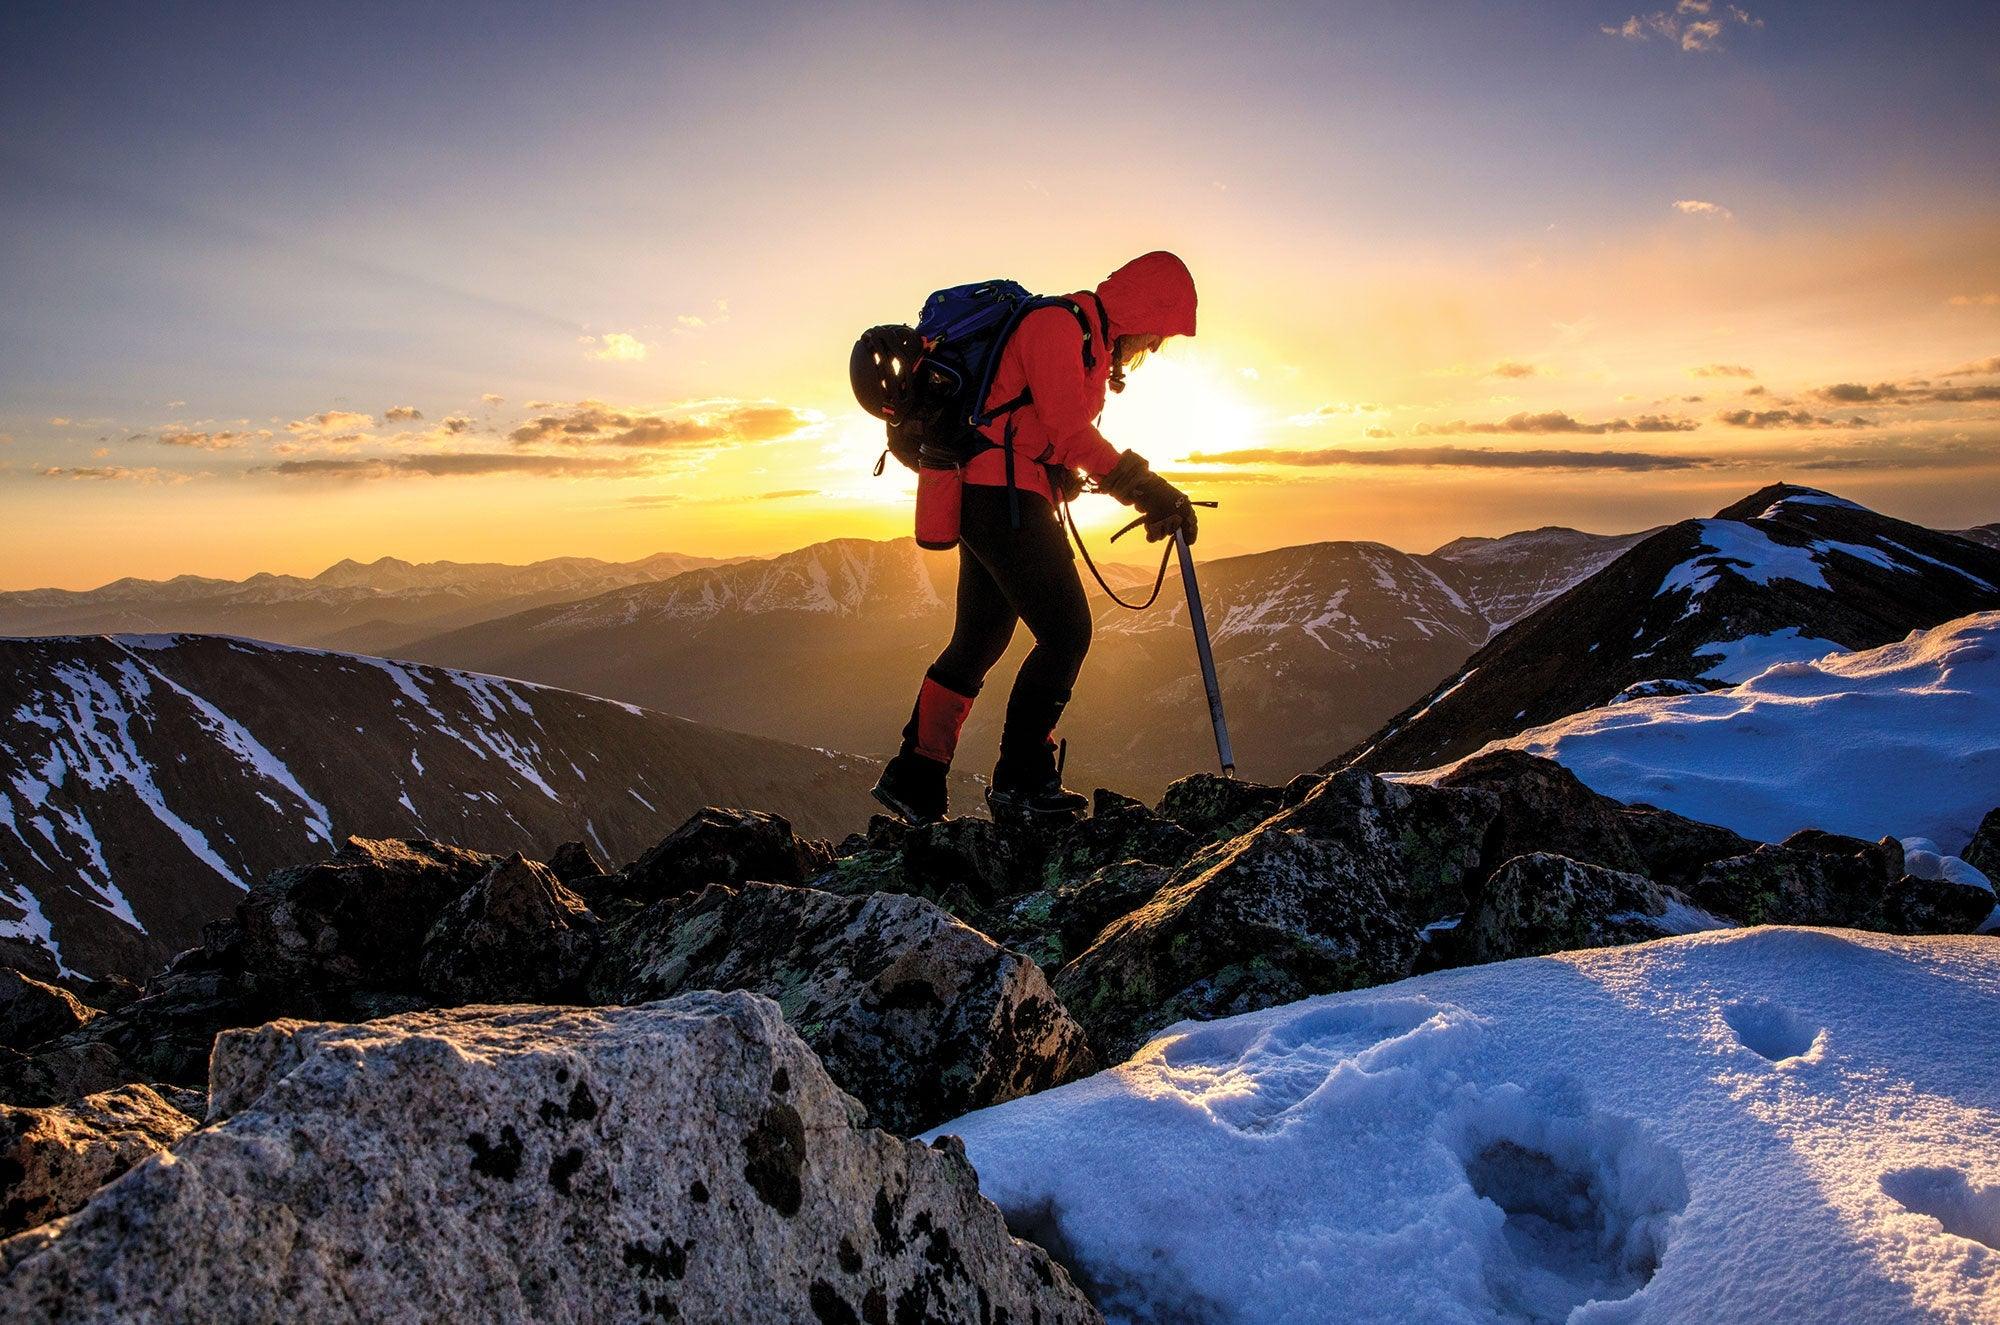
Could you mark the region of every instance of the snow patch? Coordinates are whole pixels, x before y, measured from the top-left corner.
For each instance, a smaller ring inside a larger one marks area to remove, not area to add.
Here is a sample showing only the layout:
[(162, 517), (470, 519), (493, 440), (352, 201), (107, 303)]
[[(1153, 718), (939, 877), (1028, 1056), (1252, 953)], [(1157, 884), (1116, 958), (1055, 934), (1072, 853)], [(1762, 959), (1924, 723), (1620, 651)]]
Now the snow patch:
[[(1916, 835), (1957, 850), (1969, 841), (2000, 789), (2000, 611), (1971, 615), (1880, 648), (1779, 664), (1735, 686), (1698, 694), (1639, 699), (1576, 714), (1491, 743), (1486, 749), (1517, 748), (1561, 762), (1593, 789), (1620, 800), (1648, 803), (1770, 842), (1803, 828), (1815, 827), (1872, 840), (1887, 835)], [(1441, 769), (1411, 777), (1433, 781)]]
[(1846, 647), (1833, 641), (1802, 636), (1800, 627), (1787, 627), (1770, 633), (1714, 642), (1701, 647), (1695, 654), (1696, 660), (1714, 659), (1700, 675), (1704, 679), (1734, 683), (1746, 680), (1781, 662), (1815, 660), (1829, 653), (1846, 652)]
[(2000, 1082), (1968, 1044), (2000, 1042), (2000, 944), (1964, 936), (1930, 940), (1766, 927), (1447, 971), (1162, 1033), (1127, 1063), (1080, 1082), (968, 1115), (936, 1130), (962, 1136), (981, 1184), (1018, 1232), (1054, 1249), (1113, 1322), (1403, 1322), (1987, 1319), (2000, 1295), (2000, 1260), (1976, 1245), (1995, 1236), (2000, 1194)]

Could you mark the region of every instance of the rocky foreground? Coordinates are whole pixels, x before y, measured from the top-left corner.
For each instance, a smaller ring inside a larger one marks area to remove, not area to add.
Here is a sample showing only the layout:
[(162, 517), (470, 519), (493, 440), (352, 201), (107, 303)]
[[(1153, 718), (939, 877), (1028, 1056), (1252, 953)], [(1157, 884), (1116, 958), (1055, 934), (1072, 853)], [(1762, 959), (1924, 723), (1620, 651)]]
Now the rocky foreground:
[[(1156, 807), (1100, 791), (1091, 817), (1049, 836), (964, 818), (913, 831), (883, 820), (837, 846), (799, 837), (776, 816), (711, 808), (617, 870), (571, 842), (541, 861), (432, 842), (350, 840), (328, 859), (275, 872), (142, 990), (109, 982), (69, 991), (29, 971), (0, 978), (0, 1233), (0, 1319), (264, 1319), (283, 1301), (305, 1315), (519, 1319), (1071, 1320), (1095, 1317), (1058, 1266), (1007, 1233), (958, 1154), (894, 1139), (1091, 1074), (1176, 1021), (1226, 1016), (1454, 966), (1750, 924), (1832, 925), (1909, 934), (1970, 932), (1994, 909), (1993, 891), (1967, 879), (1919, 877), (1900, 845), (1804, 831), (1777, 845), (1591, 792), (1557, 764), (1508, 750), (1469, 761), (1425, 786), (1351, 770), (1270, 787), (1199, 776), (1176, 783)], [(1989, 871), (2000, 865), (1999, 811), (1966, 857)]]

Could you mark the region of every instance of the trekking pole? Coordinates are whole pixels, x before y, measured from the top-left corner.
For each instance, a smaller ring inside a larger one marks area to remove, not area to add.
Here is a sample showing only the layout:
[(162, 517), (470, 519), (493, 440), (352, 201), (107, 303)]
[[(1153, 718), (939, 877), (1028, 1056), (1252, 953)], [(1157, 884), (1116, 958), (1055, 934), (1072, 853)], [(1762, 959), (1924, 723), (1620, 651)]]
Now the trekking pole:
[(1235, 766), (1210, 639), (1191, 553), (1183, 533), (1177, 530), (1173, 536), (1181, 572), (1223, 777), (1235, 778)]

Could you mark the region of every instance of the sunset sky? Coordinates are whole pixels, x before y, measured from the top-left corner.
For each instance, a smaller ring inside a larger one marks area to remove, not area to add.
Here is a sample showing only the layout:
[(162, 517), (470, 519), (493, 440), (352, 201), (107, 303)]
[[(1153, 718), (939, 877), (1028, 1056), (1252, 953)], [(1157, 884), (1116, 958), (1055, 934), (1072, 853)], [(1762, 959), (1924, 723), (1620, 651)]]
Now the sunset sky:
[[(123, 575), (313, 573), (341, 557), (482, 560), (777, 552), (831, 536), (907, 533), (909, 483), (870, 475), (881, 434), (847, 394), (847, 347), (866, 325), (912, 318), (931, 288), (994, 275), (1065, 293), (1154, 247), (1180, 252), (1201, 288), (1201, 335), (1148, 362), (1106, 413), (1104, 432), (1224, 505), (1202, 525), (1211, 554), (1343, 537), (1411, 548), (1552, 522), (1617, 531), (1705, 512), (1777, 477), (1826, 486), (1900, 516), (1949, 527), (2000, 520), (2000, 4), (1968, 3), (1375, 3), (1367, 4), (308, 6), (8, 4), (0, 35), (0, 588), (92, 585)], [(1087, 529), (1115, 522), (1109, 499), (1087, 498)]]

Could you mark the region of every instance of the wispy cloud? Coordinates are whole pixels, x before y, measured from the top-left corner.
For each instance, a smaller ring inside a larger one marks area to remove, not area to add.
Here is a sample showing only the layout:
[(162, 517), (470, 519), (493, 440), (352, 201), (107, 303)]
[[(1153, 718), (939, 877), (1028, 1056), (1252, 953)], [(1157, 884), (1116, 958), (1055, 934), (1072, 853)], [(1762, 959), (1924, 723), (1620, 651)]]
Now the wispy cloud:
[(384, 414), (385, 421), (392, 422), (421, 420), (423, 416), (420, 410), (412, 406), (394, 406), (386, 410)]
[(586, 335), (579, 338), (581, 343), (593, 347), (589, 351), (591, 357), (600, 360), (618, 362), (635, 362), (647, 359), (651, 348), (636, 336), (622, 332), (607, 332), (599, 336)]
[(149, 467), (111, 466), (44, 467), (36, 472), (43, 478), (78, 481), (122, 481), (155, 484), (175, 484), (187, 482), (191, 475)]
[(1508, 360), (1499, 362), (1488, 371), (1487, 376), (1512, 379), (1525, 378), (1540, 375), (1543, 370), (1532, 362)]
[(611, 407), (600, 401), (588, 400), (533, 418), (508, 434), (515, 446), (543, 445), (637, 447), (664, 449), (695, 444), (768, 441), (790, 436), (818, 422), (817, 416), (786, 406), (760, 402), (721, 401), (696, 403), (671, 412), (636, 411)]
[(1708, 220), (1727, 221), (1734, 219), (1734, 213), (1727, 207), (1711, 201), (1695, 199), (1680, 199), (1671, 204), (1675, 209), (1685, 214)]
[(2000, 292), (1987, 292), (1982, 294), (1963, 294), (1951, 296), (1947, 301), (1949, 305), (1959, 307), (1991, 307), (2000, 306)]
[(1756, 374), (1751, 368), (1741, 365), (1713, 363), (1687, 369), (1690, 375), (1699, 378), (1755, 378)]
[(365, 413), (336, 409), (322, 412), (289, 422), (285, 426), (287, 432), (303, 437), (334, 441), (358, 441), (361, 435), (375, 427), (375, 418)]
[(1699, 426), (1690, 420), (1661, 415), (1643, 415), (1628, 419), (1623, 417), (1597, 422), (1581, 422), (1563, 410), (1539, 413), (1517, 413), (1497, 422), (1470, 422), (1462, 420), (1420, 425), (1415, 431), (1420, 435), (1496, 434), (1579, 434), (1600, 435), (1618, 433), (1667, 433), (1693, 431)]
[(1443, 445), (1355, 450), (1332, 448), (1306, 451), (1257, 448), (1218, 453), (1195, 453), (1186, 459), (1193, 464), (1276, 465), (1312, 467), (1346, 465), (1392, 467), (1455, 467), (1489, 469), (1658, 471), (1700, 468), (1710, 463), (1706, 458), (1618, 451), (1584, 451), (1551, 449), (1509, 450)]
[(631, 477), (651, 472), (653, 461), (644, 455), (610, 457), (522, 453), (447, 452), (430, 454), (407, 454), (379, 457), (337, 457), (282, 461), (263, 470), (284, 477), (360, 481), (407, 477), (432, 478), (475, 477), (510, 474), (546, 477), (609, 478)]
[(173, 431), (160, 433), (157, 439), (161, 445), (200, 450), (222, 450), (238, 448), (252, 441), (269, 439), (273, 434), (268, 430), (252, 431)]
[(1733, 4), (1725, 3), (1719, 6), (1712, 0), (1680, 0), (1674, 8), (1633, 15), (1621, 23), (1600, 25), (1600, 32), (1632, 42), (1660, 41), (1686, 52), (1708, 52), (1722, 49), (1725, 33), (1734, 28), (1759, 29), (1764, 27), (1764, 20)]
[(1858, 415), (1842, 420), (1815, 415), (1803, 409), (1758, 411), (1743, 409), (1718, 413), (1717, 421), (1734, 427), (1756, 429), (1787, 428), (1803, 429), (1861, 427), (1873, 426), (1873, 421)]

